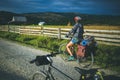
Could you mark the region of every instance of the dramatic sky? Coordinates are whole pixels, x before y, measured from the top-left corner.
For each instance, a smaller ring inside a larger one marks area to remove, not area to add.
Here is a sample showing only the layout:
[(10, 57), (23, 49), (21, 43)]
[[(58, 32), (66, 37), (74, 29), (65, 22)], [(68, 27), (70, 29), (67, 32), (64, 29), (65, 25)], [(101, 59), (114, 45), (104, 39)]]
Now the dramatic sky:
[(19, 13), (37, 12), (76, 12), (88, 14), (98, 14), (113, 15), (120, 15), (120, 0), (1, 0), (0, 3), (0, 11), (9, 11)]

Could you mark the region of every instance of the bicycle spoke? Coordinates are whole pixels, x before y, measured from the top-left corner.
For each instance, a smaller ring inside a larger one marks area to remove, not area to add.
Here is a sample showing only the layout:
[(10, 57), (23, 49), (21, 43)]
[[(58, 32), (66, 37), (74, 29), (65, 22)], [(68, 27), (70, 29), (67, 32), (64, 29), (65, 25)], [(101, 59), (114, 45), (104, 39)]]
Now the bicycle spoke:
[(78, 63), (79, 63), (80, 68), (85, 69), (90, 69), (92, 66), (94, 61), (93, 54), (92, 52), (89, 57), (85, 57), (85, 59), (83, 59), (81, 58)]
[(61, 56), (63, 60), (67, 61), (68, 55), (69, 57), (67, 50), (66, 49), (66, 45), (67, 43), (60, 45), (59, 49), (59, 53), (61, 53)]

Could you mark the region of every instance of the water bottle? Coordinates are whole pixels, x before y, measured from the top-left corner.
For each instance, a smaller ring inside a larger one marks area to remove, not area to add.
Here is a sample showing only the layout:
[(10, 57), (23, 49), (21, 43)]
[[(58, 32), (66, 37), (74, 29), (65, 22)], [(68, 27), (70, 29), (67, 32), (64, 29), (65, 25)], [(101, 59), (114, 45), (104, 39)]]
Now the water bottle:
[(85, 74), (84, 76), (82, 73), (80, 80), (86, 80)]
[(94, 75), (94, 80), (99, 80), (99, 75), (97, 74)]

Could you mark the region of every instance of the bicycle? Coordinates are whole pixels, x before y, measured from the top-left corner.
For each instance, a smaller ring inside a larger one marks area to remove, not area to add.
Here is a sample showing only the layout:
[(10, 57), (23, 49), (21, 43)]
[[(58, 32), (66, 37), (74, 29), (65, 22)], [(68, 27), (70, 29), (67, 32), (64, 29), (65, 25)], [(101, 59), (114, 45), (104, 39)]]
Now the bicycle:
[(104, 73), (100, 71), (99, 71), (96, 69), (87, 70), (81, 69), (78, 67), (74, 67), (75, 70), (81, 74), (80, 79), (81, 80), (104, 80), (103, 75)]
[[(75, 49), (79, 49), (74, 47), (74, 46), (70, 48), (72, 49), (71, 50), (73, 54), (76, 59), (78, 64), (79, 64), (80, 68), (85, 69), (89, 69), (93, 66), (94, 60), (94, 56), (92, 51), (88, 53), (85, 52), (84, 57), (82, 56), (77, 56), (76, 53), (77, 50)], [(59, 48), (59, 53), (63, 54), (60, 56), (64, 59), (63, 60), (67, 61), (67, 59), (69, 55), (67, 51), (66, 46), (68, 42), (61, 44)], [(79, 45), (81, 44), (77, 45), (78, 47), (82, 45)], [(73, 37), (70, 37), (70, 41), (71, 39)]]
[[(53, 75), (51, 71), (52, 69), (53, 68), (57, 70), (61, 73), (65, 75), (63, 76), (66, 76), (68, 80), (73, 80), (73, 79), (59, 70), (53, 66), (52, 65), (53, 62), (51, 58), (52, 57), (54, 56), (59, 53), (53, 53), (55, 54), (51, 53), (51, 54), (40, 56), (36, 56), (36, 58), (30, 61), (30, 65), (31, 64), (35, 63), (37, 66), (44, 66), (42, 67), (44, 68), (39, 71), (37, 71), (33, 74), (32, 79), (33, 80), (56, 80)], [(47, 68), (44, 67), (47, 65)]]
[[(37, 66), (43, 66), (43, 69), (39, 71), (37, 71), (33, 74), (32, 79), (33, 80), (57, 80), (59, 79), (55, 79), (53, 75), (51, 69), (52, 71), (52, 67), (53, 68), (57, 70), (61, 73), (65, 75), (64, 76), (68, 77), (64, 80), (75, 80), (73, 79), (59, 70), (53, 66), (52, 65), (53, 61), (52, 61), (51, 57), (55, 56), (56, 54), (60, 54), (58, 53), (55, 54), (49, 54), (40, 56), (36, 56), (36, 58), (30, 61), (30, 65), (31, 64), (35, 63)], [(103, 80), (103, 77), (102, 76), (100, 72), (96, 72), (95, 70), (96, 74), (95, 76), (91, 78), (90, 76), (88, 77), (86, 77), (86, 74), (90, 72), (91, 72), (91, 71), (78, 68), (79, 67), (74, 67), (75, 70), (80, 73), (79, 80)], [(47, 69), (45, 68), (46, 64), (48, 66)], [(101, 77), (102, 79), (100, 79)]]

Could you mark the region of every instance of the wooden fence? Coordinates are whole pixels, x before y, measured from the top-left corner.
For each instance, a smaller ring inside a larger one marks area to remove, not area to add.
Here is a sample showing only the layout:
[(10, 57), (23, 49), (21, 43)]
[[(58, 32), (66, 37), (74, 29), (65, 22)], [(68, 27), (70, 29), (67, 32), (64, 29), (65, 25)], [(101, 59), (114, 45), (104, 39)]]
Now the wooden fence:
[[(9, 30), (7, 26), (0, 26), (0, 30), (3, 31), (8, 31), (22, 34), (35, 35), (47, 35), (49, 36), (58, 38), (59, 39), (68, 39), (66, 38), (65, 37), (65, 36), (70, 30), (71, 29), (65, 28), (54, 28), (40, 27), (36, 27), (22, 26), (13, 26), (9, 27)], [(85, 31), (84, 35), (90, 35), (95, 37), (96, 41), (98, 41), (100, 43), (111, 45), (113, 45), (120, 46), (120, 31), (118, 30), (98, 30), (88, 29), (83, 30)]]

